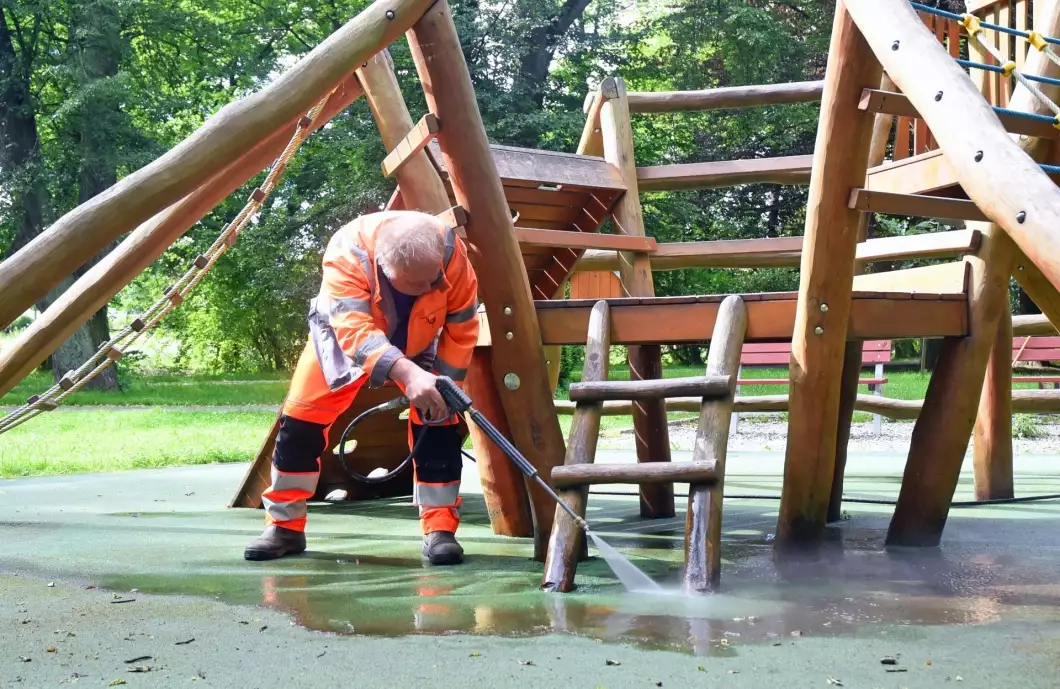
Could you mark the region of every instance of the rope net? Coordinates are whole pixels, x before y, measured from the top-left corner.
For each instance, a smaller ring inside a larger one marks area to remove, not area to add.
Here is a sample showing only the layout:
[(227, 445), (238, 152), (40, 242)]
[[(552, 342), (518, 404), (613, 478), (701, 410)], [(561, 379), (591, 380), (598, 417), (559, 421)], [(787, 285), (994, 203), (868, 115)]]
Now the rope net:
[(84, 387), (104, 370), (122, 358), (139, 339), (147, 334), (170, 312), (178, 307), (206, 275), (226, 251), (234, 245), (239, 236), (277, 186), (290, 160), (313, 131), (313, 127), (334, 90), (313, 107), (298, 122), (294, 133), (282, 152), (271, 165), (263, 183), (255, 189), (245, 205), (231, 222), (227, 223), (209, 248), (197, 257), (176, 282), (165, 290), (163, 296), (98, 348), (94, 355), (75, 370), (70, 371), (57, 383), (41, 394), (32, 396), (28, 401), (0, 419), (0, 435), (47, 411), (54, 410), (69, 397)]

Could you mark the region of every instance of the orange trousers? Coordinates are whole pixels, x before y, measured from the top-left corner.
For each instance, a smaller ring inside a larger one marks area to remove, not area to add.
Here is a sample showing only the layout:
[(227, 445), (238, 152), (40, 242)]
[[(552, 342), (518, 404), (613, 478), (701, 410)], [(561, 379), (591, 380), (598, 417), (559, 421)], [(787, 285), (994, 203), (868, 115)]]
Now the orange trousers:
[[(283, 406), (272, 462), (272, 484), (262, 495), (266, 514), (266, 523), (300, 531), (305, 529), (307, 514), (306, 501), (315, 494), (320, 472), (320, 457), (326, 451), (330, 427), (351, 405), (368, 377), (362, 378), (336, 391), (329, 390), (311, 341), (304, 350), (295, 369), (288, 395)], [(418, 508), (424, 534), (439, 531), (455, 532), (459, 524), (461, 455), (462, 440), (455, 416), (442, 425), (423, 426), (417, 410), (412, 407), (409, 417), (409, 448), (425, 432), (432, 436), (423, 441), (414, 460), (414, 505)]]

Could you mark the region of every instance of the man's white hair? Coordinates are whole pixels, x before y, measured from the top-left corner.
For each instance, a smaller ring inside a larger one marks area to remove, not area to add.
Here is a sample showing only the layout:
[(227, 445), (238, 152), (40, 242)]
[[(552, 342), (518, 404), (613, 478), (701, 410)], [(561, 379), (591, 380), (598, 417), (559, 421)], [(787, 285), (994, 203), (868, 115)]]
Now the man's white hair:
[(402, 271), (430, 266), (440, 269), (443, 261), (445, 248), (441, 221), (435, 217), (424, 213), (408, 211), (392, 211), (382, 225), (376, 238), (375, 251), (376, 261), (386, 276), (392, 278)]

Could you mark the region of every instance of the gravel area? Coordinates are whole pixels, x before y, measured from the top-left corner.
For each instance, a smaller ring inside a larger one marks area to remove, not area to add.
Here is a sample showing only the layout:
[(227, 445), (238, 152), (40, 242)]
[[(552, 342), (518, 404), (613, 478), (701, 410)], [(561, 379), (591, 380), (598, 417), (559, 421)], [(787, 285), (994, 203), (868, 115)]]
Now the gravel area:
[[(783, 452), (787, 435), (787, 422), (779, 419), (740, 419), (736, 433), (730, 436), (729, 447), (730, 451), (748, 451)], [(885, 422), (879, 435), (875, 433), (871, 422), (855, 423), (852, 428), (850, 449), (855, 452), (871, 452), (902, 453), (908, 450), (914, 423), (908, 422)], [(1032, 438), (1014, 438), (1014, 453), (1019, 454), (1045, 454), (1060, 453), (1060, 424), (1041, 421), (1037, 427), (1042, 437)], [(693, 449), (696, 433), (697, 419), (671, 421), (669, 434), (672, 449), (689, 451)], [(600, 447), (612, 449), (634, 449), (633, 428), (606, 430), (600, 440)]]

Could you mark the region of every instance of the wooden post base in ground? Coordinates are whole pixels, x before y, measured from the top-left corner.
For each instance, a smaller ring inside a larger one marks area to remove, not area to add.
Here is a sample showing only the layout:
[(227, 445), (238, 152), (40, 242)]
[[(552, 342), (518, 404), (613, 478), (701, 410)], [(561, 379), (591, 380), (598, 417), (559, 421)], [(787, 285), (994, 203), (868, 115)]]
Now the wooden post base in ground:
[(989, 359), (973, 434), (973, 459), (975, 500), (1007, 499), (1014, 497), (1013, 471), (1012, 416), (1012, 321), (1011, 310), (1003, 307), (994, 344)]

